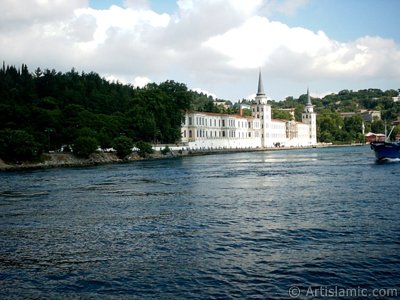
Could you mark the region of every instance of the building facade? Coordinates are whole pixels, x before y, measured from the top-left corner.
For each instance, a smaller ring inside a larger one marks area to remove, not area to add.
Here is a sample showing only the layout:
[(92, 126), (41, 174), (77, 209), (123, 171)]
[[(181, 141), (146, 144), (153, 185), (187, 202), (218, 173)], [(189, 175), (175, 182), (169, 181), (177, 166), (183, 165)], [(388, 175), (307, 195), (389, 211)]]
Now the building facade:
[(314, 111), (308, 91), (307, 90), (308, 100), (302, 115), (302, 122), (298, 122), (291, 120), (281, 120), (271, 119), (272, 111), (271, 107), (268, 103), (264, 90), (261, 73), (260, 71), (258, 85), (258, 90), (255, 99), (250, 108), (253, 116), (232, 115), (192, 111), (186, 112), (183, 124), (181, 129), (182, 143), (190, 149), (247, 149), (256, 148), (287, 147), (302, 147), (317, 145), (316, 130), (316, 115)]

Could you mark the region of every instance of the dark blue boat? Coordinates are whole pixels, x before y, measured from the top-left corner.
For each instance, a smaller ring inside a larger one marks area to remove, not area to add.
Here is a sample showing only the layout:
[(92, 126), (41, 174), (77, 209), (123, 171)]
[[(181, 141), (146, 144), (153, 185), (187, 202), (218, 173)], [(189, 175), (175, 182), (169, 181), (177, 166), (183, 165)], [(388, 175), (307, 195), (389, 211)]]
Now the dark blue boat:
[(384, 142), (374, 141), (369, 145), (371, 145), (371, 149), (373, 149), (375, 153), (377, 160), (389, 159), (393, 159), (400, 158), (400, 142)]

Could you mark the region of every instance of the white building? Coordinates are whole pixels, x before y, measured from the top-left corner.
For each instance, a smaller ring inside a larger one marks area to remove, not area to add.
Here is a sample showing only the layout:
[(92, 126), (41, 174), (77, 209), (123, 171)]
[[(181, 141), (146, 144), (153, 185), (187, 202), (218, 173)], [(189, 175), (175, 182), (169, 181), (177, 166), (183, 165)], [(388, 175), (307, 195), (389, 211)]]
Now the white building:
[(264, 91), (261, 74), (259, 74), (258, 91), (255, 100), (251, 107), (252, 116), (248, 117), (240, 115), (232, 115), (190, 111), (185, 114), (185, 118), (181, 129), (182, 137), (182, 143), (186, 145), (191, 149), (208, 149), (263, 148), (284, 146), (287, 147), (300, 147), (316, 145), (316, 118), (308, 91), (308, 101), (302, 116), (302, 122), (283, 120), (275, 120), (271, 118), (272, 111)]

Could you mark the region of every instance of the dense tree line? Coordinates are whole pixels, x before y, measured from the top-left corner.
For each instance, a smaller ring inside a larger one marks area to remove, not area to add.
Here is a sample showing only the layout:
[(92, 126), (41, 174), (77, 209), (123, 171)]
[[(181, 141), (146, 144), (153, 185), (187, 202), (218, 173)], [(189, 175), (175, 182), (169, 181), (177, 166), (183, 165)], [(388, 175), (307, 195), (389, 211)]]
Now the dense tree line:
[[(158, 84), (152, 83), (143, 88), (136, 88), (116, 82), (109, 82), (95, 73), (78, 73), (73, 69), (69, 72), (63, 73), (52, 70), (37, 69), (31, 73), (26, 65), (19, 67), (7, 66), (3, 63), (0, 73), (0, 157), (6, 160), (30, 160), (38, 158), (43, 151), (58, 150), (64, 145), (75, 146), (84, 157), (95, 147), (107, 148), (128, 143), (117, 138), (125, 137), (133, 142), (141, 141), (146, 142), (173, 143), (180, 139), (180, 128), (184, 111), (191, 108), (194, 95), (184, 84), (168, 81)], [(16, 153), (15, 149), (22, 150)]]

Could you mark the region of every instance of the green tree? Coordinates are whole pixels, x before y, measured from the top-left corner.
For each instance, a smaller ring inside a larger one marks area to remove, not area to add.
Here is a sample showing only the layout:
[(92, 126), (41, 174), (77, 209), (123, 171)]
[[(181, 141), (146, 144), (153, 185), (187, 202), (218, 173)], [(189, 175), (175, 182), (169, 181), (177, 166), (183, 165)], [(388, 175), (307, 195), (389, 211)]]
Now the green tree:
[(385, 122), (381, 120), (376, 120), (371, 123), (371, 131), (374, 133), (384, 133), (385, 131)]
[(171, 148), (170, 150), (169, 146), (164, 147), (166, 148), (161, 149), (161, 154), (165, 155), (171, 152)]
[(22, 161), (33, 161), (38, 159), (41, 153), (41, 148), (32, 135), (23, 130), (4, 129), (0, 131), (0, 158), (1, 158), (7, 161), (17, 162)]
[(96, 139), (92, 137), (84, 136), (79, 136), (75, 141), (73, 145), (73, 151), (75, 155), (80, 156), (78, 157), (88, 158), (90, 154), (94, 153), (97, 149), (98, 147), (98, 143)]
[(115, 138), (112, 143), (113, 148), (116, 150), (118, 157), (123, 158), (132, 153), (132, 148), (134, 144), (131, 138), (125, 136), (122, 136)]
[(141, 141), (139, 141), (135, 143), (135, 146), (139, 149), (138, 154), (142, 157), (146, 157), (148, 153), (149, 154), (152, 154), (153, 152), (153, 150), (151, 144)]
[(345, 119), (344, 122), (344, 129), (350, 134), (351, 138), (355, 141), (360, 141), (359, 138), (359, 134), (362, 133), (362, 129), (363, 119), (360, 115), (355, 115), (353, 116)]
[(287, 111), (283, 111), (278, 109), (274, 109), (273, 107), (272, 112), (272, 118), (275, 119), (291, 120), (293, 119), (291, 114)]
[(324, 110), (317, 115), (317, 129), (319, 137), (321, 142), (326, 142), (343, 141), (344, 135), (343, 137), (342, 131), (344, 124), (343, 120), (338, 113), (328, 110)]
[(391, 136), (389, 137), (393, 140), (395, 140), (396, 136), (400, 134), (400, 125), (397, 125), (392, 132)]

